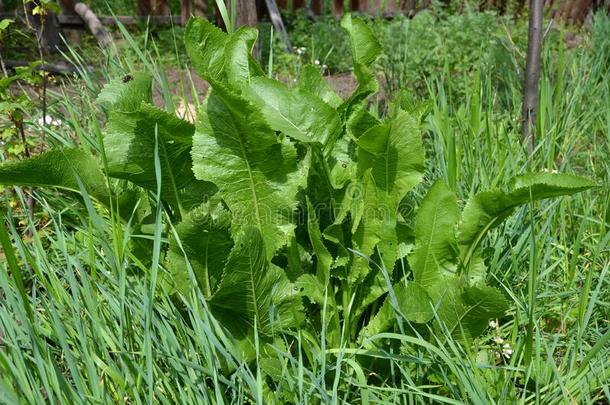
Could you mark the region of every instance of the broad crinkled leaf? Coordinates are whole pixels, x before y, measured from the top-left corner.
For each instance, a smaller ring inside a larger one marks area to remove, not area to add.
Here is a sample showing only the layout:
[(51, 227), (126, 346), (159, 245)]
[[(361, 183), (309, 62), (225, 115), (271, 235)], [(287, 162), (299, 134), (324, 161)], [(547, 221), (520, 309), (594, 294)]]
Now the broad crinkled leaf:
[(334, 188), (338, 189), (342, 188), (356, 176), (357, 172), (357, 165), (354, 160), (356, 147), (354, 142), (346, 136), (343, 136), (334, 143), (332, 152), (329, 158), (330, 176), (331, 183)]
[[(392, 271), (394, 262), (398, 258), (399, 246), (396, 231), (398, 205), (406, 193), (421, 181), (423, 170), (424, 151), (419, 131), (413, 118), (406, 113), (402, 113), (392, 120), (373, 127), (357, 139), (358, 149), (358, 171), (363, 179), (363, 204), (359, 211), (352, 211), (353, 227), (357, 227), (354, 237), (357, 247), (363, 254), (370, 256), (378, 245), (379, 252), (387, 270)], [(361, 274), (363, 269), (359, 269), (354, 273)], [(362, 260), (357, 258), (356, 264)]]
[(341, 123), (337, 111), (317, 97), (310, 94), (291, 89), (282, 83), (278, 81), (263, 77), (253, 78), (247, 92), (247, 98), (260, 107), (265, 119), (272, 129), (279, 131), (303, 143), (315, 143), (324, 145), (333, 140), (341, 129)]
[(70, 149), (54, 149), (22, 161), (10, 161), (0, 164), (0, 184), (6, 185), (44, 187), (55, 187), (75, 192), (80, 193), (78, 178), (91, 197), (106, 205), (109, 203), (109, 193), (106, 179), (101, 170), (98, 160), (85, 150), (78, 148)]
[(187, 294), (190, 288), (190, 282), (185, 255), (191, 265), (198, 284), (205, 296), (209, 298), (213, 294), (217, 287), (230, 252), (233, 246), (230, 230), (230, 213), (220, 206), (210, 209), (207, 204), (203, 204), (188, 213), (181, 223), (176, 226), (176, 231), (180, 243), (172, 236), (169, 242), (169, 248), (166, 259), (166, 266), (172, 276), (170, 281), (175, 289), (183, 294)]
[(228, 35), (214, 25), (202, 18), (194, 17), (189, 20), (185, 30), (185, 45), (187, 53), (197, 73), (208, 81), (213, 80), (220, 80), (223, 74), (225, 46), (228, 39)]
[(195, 17), (190, 19), (185, 31), (185, 45), (187, 53), (198, 74), (209, 82), (214, 87), (224, 85), (238, 92), (249, 83), (251, 77), (262, 75), (262, 70), (251, 54), (253, 47), (258, 35), (255, 29), (247, 27), (242, 27), (233, 34), (228, 35), (212, 24), (204, 19)]
[(397, 309), (399, 310), (402, 317), (409, 321), (417, 323), (425, 323), (429, 321), (433, 318), (434, 314), (433, 308), (427, 292), (423, 287), (414, 282), (408, 282), (406, 286), (402, 283), (393, 286), (393, 292), (398, 308), (394, 307), (391, 296), (387, 296), (381, 308), (378, 312), (371, 320), (361, 334), (362, 337), (370, 337), (388, 330), (392, 328), (396, 322)]
[(209, 302), (213, 314), (238, 338), (252, 335), (255, 322), (259, 336), (271, 336), (274, 331), (279, 332), (279, 328), (288, 328), (298, 326), (302, 315), (301, 299), (297, 288), (289, 282), (282, 269), (269, 263), (266, 258), (266, 251), (262, 235), (256, 228), (247, 227), (237, 239), (225, 266), (222, 279), (217, 290)]
[(347, 13), (342, 17), (341, 24), (342, 28), (346, 30), (350, 38), (352, 57), (355, 65), (371, 66), (382, 53), (382, 47), (371, 28), (362, 20), (357, 18), (352, 18), (351, 14)]
[(529, 202), (547, 198), (574, 194), (596, 186), (593, 182), (587, 179), (576, 176), (564, 174), (540, 173), (532, 173), (516, 177), (512, 180), (508, 191), (497, 190), (478, 193), (469, 200), (464, 209), (459, 227), (458, 238), (463, 259), (467, 265), (487, 232), (500, 224), (519, 206)]
[(301, 74), (298, 80), (297, 87), (300, 91), (309, 93), (317, 97), (332, 107), (337, 108), (342, 104), (343, 100), (332, 89), (321, 74), (319, 67), (311, 65), (306, 65), (301, 69)]
[(126, 111), (131, 111), (135, 109), (143, 102), (152, 103), (152, 78), (150, 74), (141, 72), (137, 72), (122, 79), (114, 79), (107, 83), (101, 91), (97, 98), (96, 102), (102, 106), (108, 109)]
[(191, 170), (192, 165), (190, 156), (190, 152), (195, 126), (147, 103), (142, 103), (135, 111), (111, 111), (105, 131), (105, 146), (108, 164), (108, 173), (111, 177), (126, 179), (146, 189), (155, 191), (157, 187), (157, 182), (155, 170), (155, 150), (157, 147), (161, 168), (161, 197), (178, 209), (182, 208), (181, 196), (182, 190), (188, 187), (197, 187), (197, 182)]
[(456, 277), (447, 277), (444, 281), (437, 283), (434, 288), (427, 290), (434, 302), (439, 319), (445, 324), (451, 334), (459, 338), (472, 339), (481, 334), (487, 327), (488, 319), (502, 317), (508, 308), (508, 302), (502, 293), (494, 287), (484, 286), (467, 286)]
[(329, 301), (325, 296), (326, 294), (324, 285), (312, 274), (303, 274), (296, 280), (296, 284), (301, 290), (302, 295), (307, 298), (310, 302), (315, 303), (322, 306)]
[(364, 100), (370, 95), (378, 91), (379, 84), (371, 68), (373, 64), (381, 54), (382, 48), (371, 28), (362, 20), (353, 18), (348, 13), (343, 16), (341, 21), (341, 25), (347, 32), (350, 38), (351, 50), (354, 66), (354, 73), (358, 81), (358, 87), (352, 94), (349, 99), (344, 102), (343, 109), (349, 110)]
[(365, 105), (361, 105), (353, 110), (352, 114), (348, 118), (346, 124), (346, 133), (353, 139), (358, 139), (369, 130), (372, 128), (380, 125), (381, 121), (370, 113)]
[(212, 92), (204, 108), (200, 110), (198, 127), (195, 134), (192, 152), (194, 173), (198, 179), (213, 182), (218, 187), (220, 195), (231, 210), (233, 219), (232, 226), (233, 235), (237, 234), (246, 227), (253, 226), (260, 231), (265, 240), (268, 258), (272, 257), (277, 249), (286, 243), (294, 228), (294, 213), (297, 203), (297, 190), (306, 184), (307, 161), (297, 161), (297, 152), (293, 144), (287, 139), (279, 139), (262, 119), (259, 111), (245, 101), (236, 98), (231, 108)]
[(234, 88), (242, 88), (248, 85), (253, 77), (262, 75), (263, 73), (257, 62), (253, 60), (251, 55), (253, 48), (258, 36), (258, 31), (252, 27), (243, 26), (230, 36), (225, 48), (225, 73), (230, 86)]
[(424, 168), (424, 150), (420, 132), (416, 121), (409, 113), (402, 112), (393, 119), (370, 129), (357, 139), (358, 149), (358, 173), (361, 174), (370, 169), (376, 185), (385, 196), (385, 201), (390, 211), (395, 211), (403, 197), (421, 181)]
[(346, 130), (340, 138), (336, 142), (332, 144), (332, 151), (328, 159), (329, 161), (331, 183), (335, 189), (339, 189), (356, 177), (357, 172), (356, 153), (357, 147), (354, 140), (358, 138), (371, 128), (381, 123), (367, 111), (363, 106), (354, 110), (347, 121), (346, 126)]
[(446, 268), (454, 268), (457, 260), (457, 243), (455, 233), (455, 229), (459, 220), (459, 210), (456, 196), (442, 180), (438, 180), (429, 190), (422, 202), (417, 214), (415, 229), (415, 247), (408, 260), (413, 272), (414, 280), (422, 286), (426, 288), (432, 287), (446, 275)]
[(434, 105), (434, 100), (416, 101), (414, 98), (412, 93), (405, 89), (401, 89), (389, 105), (388, 115), (393, 116), (397, 114), (402, 110), (411, 114), (417, 118), (418, 122), (422, 122)]
[[(352, 212), (353, 224), (353, 239), (354, 249), (360, 253), (370, 258), (375, 252), (375, 248), (382, 239), (382, 237), (388, 237), (388, 233), (395, 232), (395, 225), (392, 221), (393, 216), (388, 211), (388, 207), (384, 202), (384, 196), (376, 185), (370, 169), (363, 174), (362, 193), (362, 203), (358, 209)], [(358, 254), (354, 259), (348, 275), (348, 280), (352, 283), (356, 283), (364, 279), (370, 270), (368, 260)]]

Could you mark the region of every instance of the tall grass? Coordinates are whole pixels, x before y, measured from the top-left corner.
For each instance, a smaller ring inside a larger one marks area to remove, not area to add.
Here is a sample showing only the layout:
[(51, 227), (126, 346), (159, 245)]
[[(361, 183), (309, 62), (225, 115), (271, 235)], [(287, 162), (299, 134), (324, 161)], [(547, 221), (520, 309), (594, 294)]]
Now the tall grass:
[[(278, 334), (273, 345), (260, 344), (256, 362), (245, 364), (239, 346), (208, 313), (202, 293), (193, 286), (187, 299), (166, 296), (159, 281), (165, 273), (161, 259), (166, 245), (163, 215), (160, 210), (154, 222), (152, 266), (139, 262), (132, 239), (140, 237), (113, 213), (105, 212), (84, 195), (84, 205), (52, 192), (36, 191), (34, 195), (42, 212), (33, 218), (25, 216), (25, 190), (5, 188), (1, 195), (2, 216), (0, 262), (0, 403), (304, 403), (590, 403), (609, 399), (610, 317), (610, 221), (608, 188), (610, 144), (610, 21), (600, 15), (581, 49), (545, 48), (537, 148), (530, 157), (520, 145), (519, 124), (520, 82), (507, 80), (502, 87), (497, 87), (499, 71), (477, 71), (473, 80), (462, 82), (464, 98), (452, 98), (454, 82), (440, 71), (427, 76), (426, 94), (435, 105), (426, 121), (429, 166), (426, 181), (444, 177), (462, 200), (480, 189), (502, 187), (513, 174), (542, 169), (574, 172), (598, 179), (600, 188), (565, 200), (540, 203), (535, 210), (527, 206), (494, 232), (485, 248), (490, 282), (500, 287), (514, 304), (506, 317), (470, 346), (454, 340), (448, 334), (427, 342), (416, 335), (388, 333), (372, 338), (388, 342), (391, 349), (326, 347), (326, 336), (298, 332), (289, 338)], [(100, 112), (94, 101), (101, 82), (87, 70), (75, 50), (65, 56), (83, 67), (79, 78), (62, 93), (53, 93), (52, 113), (65, 115), (67, 127), (49, 130), (54, 144), (79, 144), (100, 152)], [(171, 89), (163, 70), (155, 63), (158, 55), (154, 41), (141, 48), (125, 29), (122, 33), (138, 58), (127, 60), (114, 50), (107, 50), (101, 72), (104, 78), (120, 76), (141, 68), (154, 73), (156, 89), (168, 111), (186, 98), (187, 76), (178, 91)], [(500, 336), (514, 350), (511, 356), (502, 356), (503, 347), (492, 340)], [(372, 375), (366, 367), (373, 363), (387, 372)], [(74, 87), (79, 90), (79, 98), (68, 96)]]

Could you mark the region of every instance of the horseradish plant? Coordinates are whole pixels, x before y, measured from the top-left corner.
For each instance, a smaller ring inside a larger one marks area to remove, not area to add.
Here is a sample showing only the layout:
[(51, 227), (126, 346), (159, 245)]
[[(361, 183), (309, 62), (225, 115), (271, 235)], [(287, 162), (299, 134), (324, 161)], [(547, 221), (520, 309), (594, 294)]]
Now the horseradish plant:
[[(420, 125), (425, 106), (414, 104), (402, 93), (390, 106), (388, 116), (380, 120), (367, 111), (367, 99), (379, 89), (372, 68), (382, 49), (367, 24), (346, 14), (341, 23), (350, 37), (357, 88), (345, 101), (332, 91), (315, 66), (306, 66), (294, 88), (266, 76), (251, 55), (258, 31), (244, 27), (229, 35), (202, 19), (191, 19), (185, 33), (186, 48), (196, 70), (212, 87), (199, 111), (195, 126), (151, 104), (151, 76), (141, 72), (107, 84), (97, 100), (107, 113), (106, 127), (95, 156), (84, 147), (53, 150), (27, 160), (0, 165), (0, 184), (54, 186), (87, 194), (141, 232), (145, 232), (146, 217), (162, 206), (173, 226), (166, 227), (168, 244), (165, 250), (163, 284), (169, 293), (188, 295), (190, 281), (197, 282), (211, 311), (251, 355), (255, 335), (264, 342), (299, 331), (309, 337), (323, 333), (329, 347), (371, 345), (371, 336), (397, 328), (404, 333), (436, 334), (445, 332), (466, 340), (481, 334), (489, 318), (502, 317), (509, 304), (500, 290), (486, 284), (486, 271), (481, 245), (489, 231), (500, 224), (519, 206), (534, 200), (576, 193), (594, 186), (588, 180), (569, 175), (546, 173), (519, 175), (504, 189), (474, 194), (461, 212), (454, 192), (440, 179), (429, 189), (413, 218), (405, 196), (423, 180), (424, 156)], [(136, 251), (144, 259), (151, 257), (151, 247), (140, 242)]]

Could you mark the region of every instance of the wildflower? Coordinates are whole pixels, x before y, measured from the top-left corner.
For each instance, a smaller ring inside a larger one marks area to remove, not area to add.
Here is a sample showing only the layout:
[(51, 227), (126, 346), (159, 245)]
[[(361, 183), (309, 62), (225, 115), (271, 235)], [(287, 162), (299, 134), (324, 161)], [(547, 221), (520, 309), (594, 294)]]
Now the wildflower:
[(59, 119), (55, 119), (52, 117), (48, 115), (46, 115), (43, 120), (43, 118), (42, 117), (38, 119), (37, 123), (39, 124), (37, 125), (45, 125), (56, 126), (60, 126), (63, 122)]
[(316, 59), (314, 62), (315, 65), (318, 66), (320, 65), (320, 61)]
[(558, 170), (554, 169), (550, 170), (548, 168), (544, 168), (543, 167), (542, 172), (554, 174), (558, 174)]
[(509, 359), (513, 353), (513, 350), (508, 343), (507, 343), (503, 345), (502, 354), (506, 359)]
[(504, 343), (504, 342), (503, 338), (499, 336), (495, 336), (493, 340), (496, 344), (500, 345)]
[(497, 322), (495, 320), (491, 320), (490, 322), (489, 320), (489, 327), (493, 328), (494, 329), (498, 327), (499, 326)]
[(323, 63), (322, 68), (324, 71), (328, 70), (328, 67), (325, 63), (324, 65)]

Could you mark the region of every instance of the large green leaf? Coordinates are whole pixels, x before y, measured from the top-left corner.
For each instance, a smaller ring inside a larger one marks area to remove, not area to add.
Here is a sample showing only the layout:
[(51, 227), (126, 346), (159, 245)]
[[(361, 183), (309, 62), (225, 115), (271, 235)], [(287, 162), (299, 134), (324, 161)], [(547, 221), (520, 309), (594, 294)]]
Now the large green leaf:
[(356, 178), (357, 172), (356, 152), (357, 148), (356, 144), (354, 140), (360, 137), (370, 129), (380, 124), (379, 120), (370, 114), (364, 106), (360, 106), (354, 110), (347, 120), (345, 125), (346, 129), (341, 137), (336, 142), (332, 144), (332, 148), (328, 158), (328, 163), (330, 170), (330, 178), (332, 186), (337, 189), (341, 188), (347, 183)]
[(424, 168), (424, 150), (420, 133), (416, 119), (406, 112), (402, 112), (393, 119), (370, 129), (357, 139), (358, 151), (358, 172), (361, 176), (366, 170), (371, 170), (376, 186), (385, 196), (384, 200), (388, 207), (388, 211), (395, 211), (406, 193), (412, 189), (421, 181)]
[(370, 66), (375, 62), (382, 52), (382, 47), (373, 31), (363, 20), (356, 18), (352, 18), (351, 14), (347, 13), (342, 17), (341, 24), (342, 28), (346, 30), (349, 36), (353, 61), (355, 65)]
[(343, 101), (332, 89), (321, 74), (319, 67), (311, 65), (305, 65), (302, 69), (297, 83), (297, 87), (300, 91), (309, 93), (317, 97), (332, 107), (337, 108), (341, 105)]
[[(379, 194), (373, 177), (370, 169), (363, 174), (362, 190), (359, 198), (361, 203), (353, 206), (352, 215), (352, 240), (355, 250), (361, 254), (370, 258), (375, 251), (375, 248), (381, 239), (381, 232), (388, 215), (387, 211), (383, 204), (383, 196)], [(369, 264), (366, 258), (357, 255), (354, 260), (347, 279), (354, 284), (364, 279), (369, 271)]]
[(296, 149), (288, 139), (278, 139), (273, 131), (262, 119), (259, 111), (244, 100), (235, 98), (231, 108), (213, 92), (204, 107), (200, 110), (199, 119), (192, 152), (195, 176), (199, 179), (209, 181), (217, 185), (220, 194), (232, 212), (232, 231), (235, 235), (248, 226), (253, 226), (258, 229), (264, 238), (268, 257), (271, 258), (277, 249), (286, 243), (294, 228), (294, 213), (297, 203), (296, 195), (299, 187), (306, 185), (307, 175), (306, 161), (298, 162)]
[(353, 179), (354, 179), (357, 173), (357, 165), (355, 161), (355, 153), (356, 147), (354, 142), (346, 136), (343, 136), (334, 143), (332, 151), (328, 160), (328, 164), (330, 168), (330, 178), (331, 184), (334, 188), (338, 189), (342, 188)]
[(167, 267), (171, 275), (171, 283), (175, 289), (183, 294), (187, 294), (190, 288), (186, 260), (190, 263), (198, 283), (206, 297), (210, 297), (216, 289), (221, 278), (222, 272), (234, 243), (230, 233), (230, 213), (219, 205), (211, 210), (207, 203), (192, 210), (182, 222), (175, 227), (179, 240), (172, 236), (169, 243), (169, 249), (166, 259)]
[[(400, 311), (400, 315), (406, 320), (417, 323), (425, 323), (431, 320), (434, 315), (432, 304), (427, 292), (423, 287), (414, 282), (409, 282), (405, 285), (402, 281), (393, 287), (393, 292), (394, 297), (387, 296), (381, 308), (362, 331), (361, 337), (370, 337), (388, 330), (395, 326), (397, 312)], [(394, 298), (397, 301), (393, 302)]]
[(297, 326), (300, 322), (302, 317), (301, 299), (297, 288), (289, 282), (282, 269), (269, 263), (266, 258), (266, 251), (261, 233), (255, 228), (249, 227), (238, 237), (227, 261), (219, 287), (210, 301), (210, 307), (214, 315), (230, 330), (239, 338), (251, 335), (255, 324), (260, 335), (269, 336), (274, 332), (279, 332), (279, 328), (288, 328)]
[(75, 148), (71, 149), (54, 149), (28, 159), (19, 161), (9, 161), (0, 165), (0, 184), (6, 185), (27, 186), (54, 187), (80, 193), (79, 179), (89, 195), (105, 205), (109, 203), (109, 193), (106, 179), (101, 170), (98, 160), (83, 149)]
[[(362, 187), (362, 203), (358, 209), (352, 212), (355, 245), (360, 252), (368, 256), (374, 253), (376, 246), (386, 268), (391, 271), (398, 256), (399, 245), (396, 232), (398, 205), (406, 193), (422, 180), (424, 152), (420, 135), (413, 117), (406, 113), (401, 113), (390, 121), (374, 126), (356, 140), (358, 147), (358, 171), (363, 180)], [(360, 267), (365, 264), (361, 259), (357, 259), (351, 273), (359, 278), (365, 271)]]
[(190, 19), (185, 31), (185, 42), (186, 50), (198, 74), (211, 83), (213, 87), (226, 86), (238, 92), (249, 83), (251, 77), (263, 75), (263, 71), (251, 54), (253, 47), (258, 35), (255, 29), (247, 27), (242, 27), (233, 34), (228, 35), (206, 20), (196, 17)]
[(125, 179), (154, 192), (157, 187), (155, 168), (155, 151), (157, 148), (161, 169), (161, 197), (172, 205), (177, 210), (182, 212), (184, 208), (181, 195), (186, 188), (196, 188), (200, 186), (192, 173), (190, 153), (195, 126), (147, 103), (143, 103), (133, 111), (112, 110), (105, 131), (105, 146), (108, 165), (108, 174), (113, 177)]
[(258, 31), (252, 27), (243, 26), (230, 36), (225, 48), (225, 72), (228, 83), (231, 87), (240, 89), (248, 85), (253, 77), (264, 75), (258, 64), (252, 57), (252, 52), (258, 36)]
[(457, 260), (457, 243), (455, 233), (457, 224), (459, 220), (459, 212), (456, 196), (442, 180), (438, 180), (429, 190), (422, 202), (417, 214), (415, 229), (415, 247), (408, 260), (413, 272), (414, 280), (425, 288), (432, 287), (447, 274), (446, 270), (452, 268), (455, 272), (455, 264)]
[(471, 339), (481, 334), (487, 327), (488, 319), (502, 317), (508, 308), (508, 302), (502, 293), (495, 288), (487, 286), (468, 286), (459, 277), (448, 277), (427, 290), (435, 305), (437, 315), (451, 334), (460, 338)]
[(137, 72), (120, 79), (114, 79), (107, 83), (101, 91), (97, 98), (96, 102), (107, 109), (126, 111), (131, 111), (137, 108), (143, 102), (152, 103), (152, 78), (150, 74), (141, 72)]
[[(439, 319), (456, 336), (468, 338), (476, 337), (484, 329), (489, 318), (502, 316), (507, 306), (506, 301), (500, 292), (493, 288), (484, 286), (478, 287), (469, 286), (466, 279), (456, 274), (458, 257), (457, 237), (455, 233), (460, 214), (455, 195), (442, 180), (438, 180), (429, 190), (418, 211), (415, 226), (415, 247), (408, 260), (413, 272), (414, 280), (426, 290), (432, 301)], [(480, 282), (485, 278), (482, 274)]]
[(370, 27), (362, 20), (352, 18), (348, 12), (343, 17), (341, 21), (341, 25), (348, 33), (350, 40), (351, 50), (354, 66), (354, 73), (358, 81), (358, 86), (349, 99), (344, 102), (343, 108), (349, 111), (354, 106), (358, 104), (372, 94), (378, 91), (379, 84), (371, 68), (373, 64), (381, 54), (382, 48), (378, 40)]
[(458, 233), (458, 240), (464, 264), (468, 265), (474, 254), (487, 232), (500, 224), (519, 206), (529, 202), (547, 198), (574, 194), (595, 186), (594, 182), (581, 177), (564, 174), (540, 173), (533, 173), (516, 177), (512, 180), (508, 191), (496, 190), (479, 193), (470, 199), (463, 211)]
[(283, 83), (264, 77), (253, 78), (246, 93), (249, 100), (253, 101), (261, 110), (266, 120), (273, 130), (280, 131), (301, 142), (325, 145), (329, 140), (333, 140), (341, 129), (341, 123), (337, 111), (317, 97), (307, 93), (289, 89)]
[(228, 39), (228, 35), (214, 25), (202, 18), (190, 18), (185, 30), (185, 45), (187, 53), (194, 67), (198, 74), (208, 80), (220, 80), (222, 77), (225, 63), (224, 54)]

